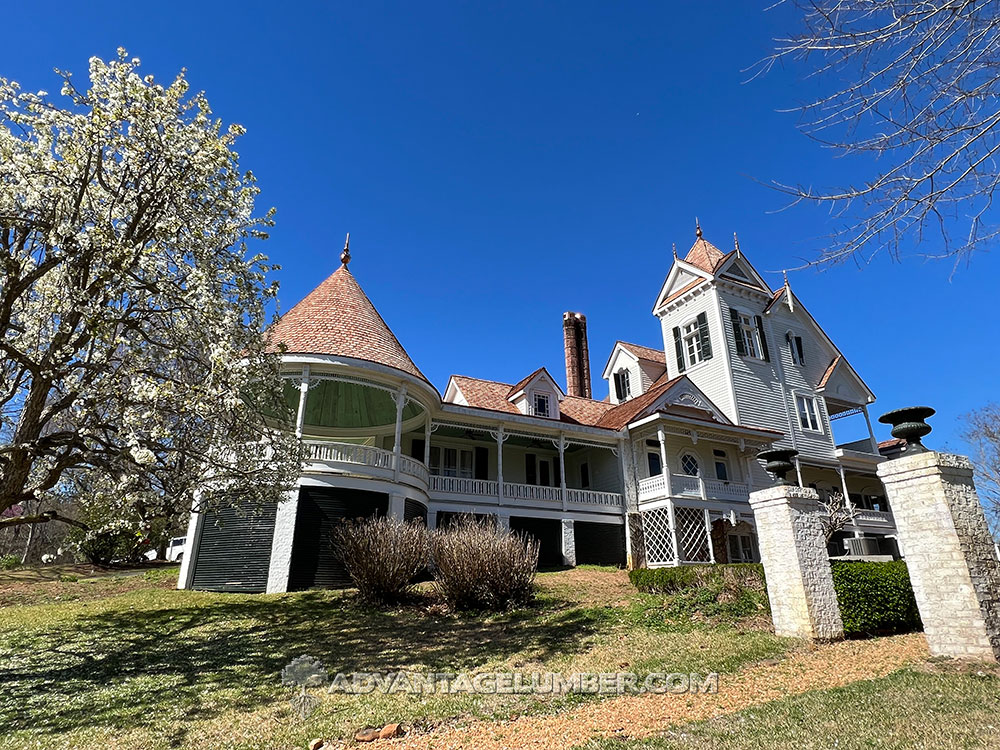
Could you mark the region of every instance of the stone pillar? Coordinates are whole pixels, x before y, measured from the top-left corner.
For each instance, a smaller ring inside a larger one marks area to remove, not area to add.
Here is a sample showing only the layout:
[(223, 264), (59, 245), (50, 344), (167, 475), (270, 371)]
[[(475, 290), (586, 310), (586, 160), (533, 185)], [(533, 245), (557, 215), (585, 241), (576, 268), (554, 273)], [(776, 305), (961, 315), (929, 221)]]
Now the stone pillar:
[(405, 517), (405, 498), (403, 495), (393, 494), (389, 496), (388, 511), (388, 516), (393, 519), (400, 521), (403, 521)]
[(284, 495), (277, 507), (268, 574), (266, 593), (279, 593), (287, 591), (291, 565), (292, 552), (297, 514), (299, 488), (295, 487)]
[(962, 456), (925, 451), (906, 455), (878, 465), (878, 474), (885, 487), (894, 518), (929, 647), (932, 655), (1000, 661), (1000, 566), (995, 555), (985, 516), (973, 482), (973, 469), (969, 460)]
[(777, 635), (823, 640), (836, 640), (843, 637), (843, 626), (836, 595), (822, 527), (818, 514), (818, 493), (811, 489), (785, 485), (780, 485), (750, 493), (750, 504), (754, 512), (762, 561), (764, 566), (775, 631)]
[(576, 566), (575, 532), (574, 521), (571, 519), (562, 519), (561, 524), (561, 537), (563, 564), (569, 566)]

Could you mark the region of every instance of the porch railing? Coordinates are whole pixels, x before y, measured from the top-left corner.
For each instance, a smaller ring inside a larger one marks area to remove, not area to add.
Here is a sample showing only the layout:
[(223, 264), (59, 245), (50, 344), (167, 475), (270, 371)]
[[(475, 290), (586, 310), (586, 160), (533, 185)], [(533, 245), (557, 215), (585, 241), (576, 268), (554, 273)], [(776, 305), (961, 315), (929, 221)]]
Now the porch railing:
[(559, 487), (554, 487), (513, 483), (504, 483), (503, 487), (504, 497), (509, 499), (544, 502), (561, 502), (561, 491)]
[[(394, 470), (395, 454), (391, 451), (367, 445), (326, 441), (306, 441), (307, 458), (312, 461), (347, 464), (366, 467), (373, 470), (381, 478), (387, 478)], [(405, 455), (399, 455), (399, 473), (409, 477), (421, 486), (426, 487), (429, 480), (429, 472), (422, 462)]]
[(435, 475), (430, 477), (430, 489), (434, 491), (465, 495), (489, 496), (496, 497), (498, 493), (498, 486), (496, 481), (459, 477), (439, 476)]
[(619, 508), (622, 506), (623, 497), (620, 493), (616, 493), (597, 491), (586, 489), (579, 489), (567, 488), (567, 498), (570, 503), (597, 505)]
[(706, 479), (700, 477), (680, 474), (672, 474), (668, 476), (660, 474), (639, 481), (639, 501), (658, 499), (669, 497), (681, 497), (722, 500), (744, 501), (748, 499), (749, 488), (745, 483)]

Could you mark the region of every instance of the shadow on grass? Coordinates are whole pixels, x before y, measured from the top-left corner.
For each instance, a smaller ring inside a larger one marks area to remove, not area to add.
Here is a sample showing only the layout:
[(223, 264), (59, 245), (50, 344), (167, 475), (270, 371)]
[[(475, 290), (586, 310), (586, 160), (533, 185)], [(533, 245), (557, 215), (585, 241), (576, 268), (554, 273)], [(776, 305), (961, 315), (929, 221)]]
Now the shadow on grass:
[(0, 704), (0, 725), (11, 731), (29, 729), (56, 732), (103, 725), (146, 726), (169, 716), (183, 720), (212, 717), (224, 711), (252, 709), (287, 693), (280, 682), (280, 671), (292, 658), (306, 653), (320, 659), (331, 673), (359, 671), (460, 671), (523, 654), (523, 661), (541, 661), (586, 649), (586, 636), (595, 633), (602, 623), (602, 613), (553, 601), (528, 609), (494, 615), (434, 615), (412, 607), (382, 612), (337, 593), (314, 591), (279, 598), (168, 592), (165, 599), (144, 604), (142, 596), (122, 597), (117, 608), (80, 616), (57, 626), (0, 632), (0, 685), (4, 685), (4, 699)]

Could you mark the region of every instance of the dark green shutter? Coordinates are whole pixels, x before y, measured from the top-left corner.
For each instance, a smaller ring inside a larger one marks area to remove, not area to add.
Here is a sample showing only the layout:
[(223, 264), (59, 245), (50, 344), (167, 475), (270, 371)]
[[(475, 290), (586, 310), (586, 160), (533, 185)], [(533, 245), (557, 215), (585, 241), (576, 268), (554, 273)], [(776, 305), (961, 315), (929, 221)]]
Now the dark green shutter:
[(685, 364), (680, 327), (673, 327), (673, 333), (675, 346), (675, 350), (678, 372), (685, 372)]
[(707, 314), (704, 311), (697, 316), (697, 322), (699, 327), (700, 349), (702, 360), (708, 360), (712, 358), (713, 354), (707, 320)]
[(762, 317), (759, 315), (755, 315), (755, 320), (762, 352), (761, 353), (762, 357), (765, 361), (770, 361), (769, 349), (765, 332)]
[(731, 324), (735, 342), (737, 354), (741, 356), (746, 356), (746, 351), (740, 326), (739, 315), (735, 309), (730, 307)]

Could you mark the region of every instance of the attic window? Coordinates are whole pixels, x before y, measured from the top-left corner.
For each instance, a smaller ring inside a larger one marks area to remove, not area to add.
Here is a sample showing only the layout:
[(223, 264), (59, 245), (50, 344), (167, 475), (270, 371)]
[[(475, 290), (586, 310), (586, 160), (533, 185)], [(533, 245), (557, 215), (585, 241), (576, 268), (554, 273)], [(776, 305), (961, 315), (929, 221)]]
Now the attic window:
[(697, 321), (692, 321), (683, 327), (682, 335), (687, 362), (689, 367), (696, 365), (702, 361), (701, 342), (700, 328)]
[(535, 392), (533, 395), (532, 406), (533, 404), (533, 413), (535, 416), (548, 417), (550, 416), (550, 400), (548, 394)]
[(631, 397), (631, 391), (629, 371), (626, 368), (614, 373), (614, 382), (616, 398), (620, 402), (627, 400)]

